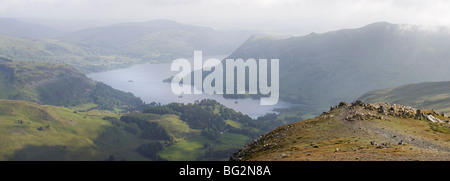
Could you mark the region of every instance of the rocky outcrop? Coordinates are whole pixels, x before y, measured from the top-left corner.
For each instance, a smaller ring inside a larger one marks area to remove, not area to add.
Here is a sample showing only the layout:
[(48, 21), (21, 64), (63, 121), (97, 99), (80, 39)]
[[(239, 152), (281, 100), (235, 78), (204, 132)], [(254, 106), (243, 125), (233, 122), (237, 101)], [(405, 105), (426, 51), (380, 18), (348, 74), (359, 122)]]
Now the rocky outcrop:
[[(404, 118), (412, 118), (422, 120), (422, 119), (430, 121), (436, 123), (443, 123), (445, 122), (435, 117), (441, 116), (442, 117), (448, 118), (445, 113), (439, 113), (434, 110), (422, 109), (416, 109), (409, 106), (405, 106), (396, 104), (381, 103), (369, 104), (358, 100), (351, 104), (350, 109), (352, 109), (357, 106), (361, 107), (364, 109), (372, 111), (376, 111), (381, 114), (386, 116), (390, 116)], [(355, 117), (361, 119), (359, 120), (364, 120), (364, 118), (375, 118), (382, 119), (382, 117), (373, 115), (369, 113), (365, 115), (357, 113), (348, 118)]]
[(427, 120), (432, 122), (435, 123), (444, 123), (444, 122), (437, 118), (436, 118), (432, 115), (424, 115)]

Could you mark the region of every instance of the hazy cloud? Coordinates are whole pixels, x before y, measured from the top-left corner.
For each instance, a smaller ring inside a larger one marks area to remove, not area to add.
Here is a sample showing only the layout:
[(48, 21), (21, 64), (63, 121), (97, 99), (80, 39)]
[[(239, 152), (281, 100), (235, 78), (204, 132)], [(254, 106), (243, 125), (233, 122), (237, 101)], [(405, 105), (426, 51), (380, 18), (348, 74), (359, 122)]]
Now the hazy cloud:
[(450, 1), (440, 0), (320, 0), (18, 0), (17, 0), (0, 0), (0, 16), (7, 17), (53, 19), (81, 19), (127, 21), (145, 21), (153, 19), (170, 19), (186, 23), (206, 25), (222, 28), (236, 28), (272, 30), (288, 30), (292, 32), (305, 33), (312, 31), (321, 32), (342, 28), (352, 28), (378, 21), (386, 21), (394, 23), (450, 26)]

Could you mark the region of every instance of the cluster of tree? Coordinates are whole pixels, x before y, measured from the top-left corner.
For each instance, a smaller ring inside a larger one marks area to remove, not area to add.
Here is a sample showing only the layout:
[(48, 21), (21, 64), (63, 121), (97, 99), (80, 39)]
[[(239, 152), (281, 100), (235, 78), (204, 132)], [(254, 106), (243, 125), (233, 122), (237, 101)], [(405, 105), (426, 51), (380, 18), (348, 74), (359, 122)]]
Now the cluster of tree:
[[(156, 123), (152, 122), (133, 116), (127, 115), (129, 116), (121, 116), (120, 119), (115, 117), (107, 116), (102, 119), (108, 120), (111, 124), (121, 129), (134, 135), (138, 135), (142, 138), (151, 140), (156, 142), (140, 145), (135, 151), (143, 156), (149, 158), (153, 160), (165, 160), (157, 156), (157, 152), (163, 149), (163, 144), (161, 144), (161, 141), (167, 141), (171, 143), (172, 139), (165, 130)], [(111, 161), (111, 158), (107, 159)]]
[(213, 150), (212, 147), (208, 147), (205, 151), (205, 155), (204, 153), (203, 158), (209, 159), (214, 158), (212, 159), (219, 158), (225, 158), (229, 157), (239, 149), (237, 148), (232, 148), (225, 150)]
[(173, 103), (166, 106), (170, 109), (180, 113), (180, 119), (188, 123), (189, 126), (195, 129), (202, 129), (202, 135), (213, 140), (217, 140), (220, 136), (220, 132), (226, 130), (226, 126), (225, 119), (224, 115), (217, 111), (224, 109), (224, 106), (214, 100), (202, 100), (201, 102), (197, 101), (193, 104), (189, 104), (185, 105), (177, 103)]
[(202, 108), (203, 107), (196, 105), (192, 105), (194, 106), (188, 106), (182, 113), (180, 117), (180, 119), (188, 123), (190, 127), (197, 129), (205, 129), (209, 128), (218, 127), (219, 129), (223, 129), (226, 124), (225, 123), (223, 117), (212, 112)]
[[(178, 115), (180, 119), (188, 124), (190, 128), (202, 130), (201, 135), (211, 140), (215, 143), (220, 142), (221, 133), (230, 132), (249, 136), (251, 140), (284, 124), (285, 120), (279, 120), (276, 113), (267, 114), (256, 119), (250, 117), (234, 110), (226, 107), (214, 100), (202, 100), (191, 104), (173, 103), (166, 105), (156, 104), (146, 105), (142, 112), (162, 115), (167, 114), (171, 114)], [(154, 160), (160, 160), (156, 153), (165, 147), (164, 143), (170, 144), (172, 140), (167, 131), (156, 123), (148, 121), (145, 117), (149, 115), (134, 113), (120, 117), (120, 119), (113, 117), (105, 117), (104, 119), (110, 121), (113, 125), (117, 126), (126, 131), (142, 138), (152, 140), (152, 143), (142, 145), (135, 150), (141, 155)], [(233, 153), (236, 149), (218, 151), (208, 144), (205, 148), (206, 153), (202, 159), (227, 157)], [(225, 122), (229, 120), (235, 121), (243, 124), (238, 128), (230, 125)]]
[[(277, 114), (273, 113), (262, 116), (255, 119), (229, 108), (225, 107), (215, 100), (201, 100), (192, 104), (172, 103), (167, 105), (155, 104), (147, 105), (142, 112), (162, 115), (167, 114), (171, 114), (178, 115), (180, 119), (188, 124), (190, 128), (202, 130), (201, 135), (218, 143), (222, 132), (230, 132), (248, 136), (253, 139), (278, 127), (284, 124), (285, 120), (279, 120)], [(164, 147), (163, 142), (167, 140), (168, 144), (172, 141), (166, 130), (162, 128), (156, 123), (147, 121), (144, 115), (137, 113), (123, 116), (119, 119), (112, 117), (104, 117), (114, 125), (118, 126), (124, 130), (145, 139), (150, 139), (158, 143), (153, 143), (142, 145), (135, 151), (151, 159), (157, 160), (161, 159), (155, 154)], [(236, 150), (234, 149), (220, 151), (214, 150), (212, 146), (205, 146), (206, 153), (204, 158), (220, 158), (228, 156)], [(232, 120), (243, 124), (239, 128), (231, 126), (225, 122), (228, 120)]]
[(135, 124), (128, 124), (115, 117), (107, 116), (102, 118), (105, 120), (108, 120), (111, 124), (128, 132), (134, 135), (136, 135), (140, 132), (137, 130), (139, 130), (138, 126)]
[(114, 89), (107, 85), (99, 82), (97, 82), (95, 87), (91, 94), (94, 103), (98, 104), (99, 109), (104, 109), (113, 110), (115, 106), (116, 107), (127, 110), (130, 110), (138, 108), (143, 105), (143, 103), (141, 99), (137, 97), (136, 97), (131, 93), (126, 93), (122, 91)]
[(201, 135), (206, 137), (212, 140), (217, 140), (220, 136), (221, 129), (217, 126), (213, 125), (213, 126), (206, 128), (201, 132)]
[[(277, 115), (274, 113), (259, 117), (255, 120), (248, 116), (222, 105), (218, 101), (206, 99), (205, 100), (197, 101), (193, 104), (189, 104), (185, 105), (180, 103), (173, 103), (166, 105), (157, 105), (151, 106), (144, 110), (143, 113), (166, 114), (172, 114), (179, 115), (181, 120), (187, 122), (190, 127), (196, 129), (202, 129), (202, 135), (213, 140), (217, 140), (220, 136), (220, 132), (226, 131), (246, 135), (252, 137), (256, 137), (267, 132), (272, 130), (277, 127), (283, 125), (282, 121), (277, 119)], [(242, 128), (235, 128), (225, 123), (225, 120), (232, 120), (238, 122), (243, 123), (244, 127)]]
[(107, 116), (102, 119), (107, 120), (109, 120), (108, 121), (115, 126), (116, 126), (130, 133), (135, 135), (139, 134), (140, 137), (145, 139), (160, 140), (167, 141), (171, 141), (172, 139), (168, 134), (166, 130), (158, 125), (157, 123), (152, 122), (133, 116), (123, 116), (119, 118)]
[(142, 112), (145, 113), (150, 113), (162, 115), (165, 114), (171, 114), (180, 115), (180, 113), (169, 108), (170, 107), (164, 106), (151, 106), (147, 108)]
[(248, 122), (248, 124), (251, 128), (252, 127), (256, 128), (260, 130), (264, 133), (266, 133), (280, 126), (284, 125), (283, 121), (280, 119), (278, 119), (277, 115), (274, 113), (269, 113), (267, 114), (259, 117), (254, 121)]
[(136, 150), (138, 153), (145, 157), (149, 158), (153, 160), (159, 161), (163, 161), (165, 159), (160, 158), (157, 154), (157, 152), (163, 149), (163, 145), (159, 142), (154, 142), (156, 143), (151, 143), (140, 145)]
[(141, 131), (141, 132), (140, 136), (145, 139), (151, 139), (162, 140), (171, 141), (171, 137), (168, 134), (166, 130), (160, 127), (157, 123), (151, 122), (148, 121), (137, 117), (129, 116), (121, 116), (120, 120), (128, 124), (134, 124), (138, 125), (138, 126)]

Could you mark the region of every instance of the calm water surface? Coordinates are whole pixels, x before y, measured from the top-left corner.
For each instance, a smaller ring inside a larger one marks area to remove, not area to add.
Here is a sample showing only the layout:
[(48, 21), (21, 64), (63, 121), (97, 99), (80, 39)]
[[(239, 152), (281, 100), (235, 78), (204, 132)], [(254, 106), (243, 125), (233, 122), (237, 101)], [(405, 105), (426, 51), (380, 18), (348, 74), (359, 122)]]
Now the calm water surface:
[[(228, 107), (236, 110), (255, 118), (264, 114), (273, 112), (273, 108), (284, 108), (292, 106), (292, 104), (285, 102), (280, 102), (276, 105), (270, 106), (266, 106), (260, 105), (260, 99), (226, 99), (219, 95), (209, 95), (205, 94), (197, 95), (192, 94), (190, 95), (184, 95), (180, 97), (172, 93), (170, 83), (165, 83), (162, 81), (178, 73), (170, 71), (171, 63), (159, 63), (157, 64), (141, 64), (128, 68), (90, 74), (86, 75), (96, 81), (102, 82), (116, 89), (132, 93), (147, 103), (155, 102), (163, 104), (166, 104), (174, 102), (187, 103), (193, 103), (197, 100), (208, 99), (213, 99)], [(222, 59), (227, 56), (214, 56), (214, 58)], [(210, 57), (204, 57), (203, 61)]]

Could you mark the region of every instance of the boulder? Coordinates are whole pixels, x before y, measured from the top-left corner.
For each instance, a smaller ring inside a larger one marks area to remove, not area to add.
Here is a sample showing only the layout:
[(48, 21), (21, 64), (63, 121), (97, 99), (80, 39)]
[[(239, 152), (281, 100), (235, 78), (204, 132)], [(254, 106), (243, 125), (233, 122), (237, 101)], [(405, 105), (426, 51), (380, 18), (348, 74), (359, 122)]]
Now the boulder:
[(433, 122), (434, 123), (443, 123), (443, 121), (441, 121), (441, 120), (437, 118), (432, 115), (425, 115), (425, 118), (429, 121)]

